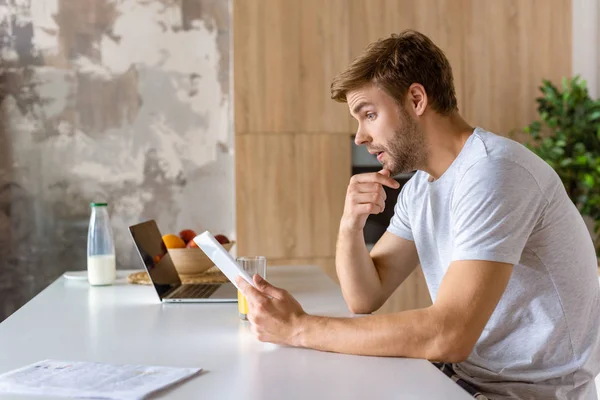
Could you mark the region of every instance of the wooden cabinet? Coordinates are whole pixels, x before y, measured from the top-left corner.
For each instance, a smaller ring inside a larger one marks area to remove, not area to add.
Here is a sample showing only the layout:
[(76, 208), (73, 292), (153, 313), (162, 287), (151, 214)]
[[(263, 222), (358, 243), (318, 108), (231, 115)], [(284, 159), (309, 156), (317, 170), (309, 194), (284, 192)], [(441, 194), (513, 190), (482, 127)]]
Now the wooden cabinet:
[(261, 133), (333, 133), (349, 135), (348, 107), (330, 100), (330, 82), (335, 75), (348, 65), (350, 58), (349, 17), (349, 9), (345, 0), (304, 0), (300, 1), (280, 0), (236, 0), (234, 4), (234, 72), (235, 128), (236, 134)]
[[(463, 68), (462, 108), (465, 118), (472, 123), (507, 136), (512, 130), (520, 130), (536, 118), (536, 97), (540, 96), (539, 87), (543, 79), (549, 79), (560, 84), (562, 77), (571, 75), (572, 57), (571, 0), (523, 0), (490, 1), (470, 0), (465, 3), (464, 35), (465, 49)], [(523, 140), (524, 136), (518, 135), (514, 138)]]
[(238, 135), (236, 139), (236, 204), (238, 252), (242, 254), (266, 255), (272, 262), (285, 259), (306, 259), (308, 264), (313, 258), (330, 258), (334, 256), (337, 232), (343, 208), (347, 184), (350, 178), (350, 140), (348, 136), (329, 134), (300, 134), (271, 133), (267, 134)]

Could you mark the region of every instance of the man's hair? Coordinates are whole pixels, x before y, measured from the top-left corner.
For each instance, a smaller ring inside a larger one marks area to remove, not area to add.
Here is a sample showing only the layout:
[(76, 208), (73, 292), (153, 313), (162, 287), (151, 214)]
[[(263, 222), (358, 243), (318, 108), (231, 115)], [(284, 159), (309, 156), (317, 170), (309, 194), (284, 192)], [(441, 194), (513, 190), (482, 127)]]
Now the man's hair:
[(385, 90), (398, 104), (402, 104), (411, 84), (418, 83), (424, 87), (428, 97), (429, 105), (440, 114), (447, 114), (457, 110), (457, 104), (451, 66), (443, 51), (432, 42), (428, 37), (421, 33), (413, 30), (406, 30), (398, 34), (393, 34), (388, 38), (379, 40), (367, 46), (363, 53), (351, 63), (347, 69), (334, 78), (331, 85), (331, 98), (340, 102), (348, 102), (346, 97), (348, 92), (359, 88), (366, 84), (373, 83)]

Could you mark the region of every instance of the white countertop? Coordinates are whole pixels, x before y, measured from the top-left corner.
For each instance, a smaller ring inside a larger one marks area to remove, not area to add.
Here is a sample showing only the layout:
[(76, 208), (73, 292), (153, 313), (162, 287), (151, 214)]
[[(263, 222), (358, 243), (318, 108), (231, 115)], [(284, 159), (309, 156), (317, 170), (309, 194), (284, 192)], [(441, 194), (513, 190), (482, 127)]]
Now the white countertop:
[[(241, 321), (237, 314), (237, 304), (160, 304), (152, 286), (128, 285), (122, 278), (115, 286), (91, 287), (84, 281), (70, 281), (61, 277), (0, 325), (0, 373), (46, 359), (204, 368), (203, 374), (150, 398), (171, 399), (366, 399), (409, 399), (442, 398), (448, 400), (471, 398), (464, 391), (425, 360), (352, 356), (279, 346), (258, 342), (250, 331), (248, 322)], [(268, 268), (269, 281), (290, 291), (300, 302), (307, 312), (333, 316), (350, 316), (338, 286), (316, 267), (312, 266)], [(0, 399), (40, 399), (40, 397), (20, 397), (0, 395)]]

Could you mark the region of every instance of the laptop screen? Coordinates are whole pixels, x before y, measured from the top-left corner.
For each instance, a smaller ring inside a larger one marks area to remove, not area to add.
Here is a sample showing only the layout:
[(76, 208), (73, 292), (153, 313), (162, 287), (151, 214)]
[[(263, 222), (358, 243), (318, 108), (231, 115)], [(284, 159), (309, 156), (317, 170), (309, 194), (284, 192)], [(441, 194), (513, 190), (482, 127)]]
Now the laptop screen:
[(175, 267), (164, 243), (161, 234), (155, 221), (151, 220), (135, 225), (128, 227), (142, 261), (158, 294), (161, 299), (169, 292), (173, 289), (181, 285), (181, 281)]

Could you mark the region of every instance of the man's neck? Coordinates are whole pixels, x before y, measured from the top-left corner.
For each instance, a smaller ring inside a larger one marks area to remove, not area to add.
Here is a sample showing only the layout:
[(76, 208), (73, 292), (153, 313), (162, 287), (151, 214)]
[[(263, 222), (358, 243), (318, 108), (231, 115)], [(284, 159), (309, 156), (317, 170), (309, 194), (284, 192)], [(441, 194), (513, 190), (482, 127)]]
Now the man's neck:
[(450, 166), (460, 153), (469, 137), (473, 132), (474, 128), (471, 126), (456, 112), (450, 116), (445, 116), (435, 115), (431, 117), (424, 128), (428, 151), (427, 156), (427, 162), (421, 169), (430, 175), (430, 181), (438, 180)]

